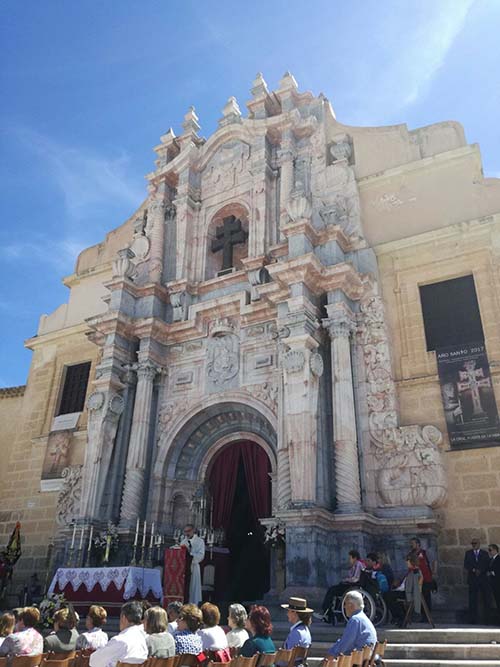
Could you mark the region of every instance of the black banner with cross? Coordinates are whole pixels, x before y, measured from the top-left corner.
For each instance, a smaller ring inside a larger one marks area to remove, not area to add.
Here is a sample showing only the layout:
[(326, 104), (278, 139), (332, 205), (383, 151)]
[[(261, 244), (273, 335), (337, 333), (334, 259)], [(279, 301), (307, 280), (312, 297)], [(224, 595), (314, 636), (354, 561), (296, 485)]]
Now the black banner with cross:
[(448, 433), (451, 446), (458, 445), (479, 445), (485, 443), (500, 443), (500, 427), (491, 374), (485, 346), (483, 341), (477, 343), (473, 343), (436, 350), (440, 386)]

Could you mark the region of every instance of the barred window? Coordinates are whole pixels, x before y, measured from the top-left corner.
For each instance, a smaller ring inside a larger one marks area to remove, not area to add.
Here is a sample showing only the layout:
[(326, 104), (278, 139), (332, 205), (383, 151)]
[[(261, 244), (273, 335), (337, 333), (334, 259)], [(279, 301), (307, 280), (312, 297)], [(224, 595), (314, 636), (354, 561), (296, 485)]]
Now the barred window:
[(57, 415), (79, 412), (83, 411), (91, 363), (86, 362), (79, 364), (66, 366), (64, 370), (64, 384), (59, 409)]
[(419, 286), (427, 347), (427, 351), (484, 340), (484, 336), (473, 276), (470, 275), (427, 285)]

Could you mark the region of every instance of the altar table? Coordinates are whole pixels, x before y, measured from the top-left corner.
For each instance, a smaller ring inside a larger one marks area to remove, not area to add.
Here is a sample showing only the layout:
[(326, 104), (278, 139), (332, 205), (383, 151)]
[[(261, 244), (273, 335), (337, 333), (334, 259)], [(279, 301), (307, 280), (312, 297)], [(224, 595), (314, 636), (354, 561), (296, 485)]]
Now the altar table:
[(47, 593), (62, 593), (66, 599), (71, 602), (80, 615), (85, 615), (90, 605), (94, 603), (104, 606), (112, 617), (119, 616), (121, 604), (132, 599), (147, 599), (152, 603), (157, 604), (161, 602), (163, 594), (160, 570), (156, 569), (129, 566), (127, 567), (76, 568), (59, 568), (56, 572)]

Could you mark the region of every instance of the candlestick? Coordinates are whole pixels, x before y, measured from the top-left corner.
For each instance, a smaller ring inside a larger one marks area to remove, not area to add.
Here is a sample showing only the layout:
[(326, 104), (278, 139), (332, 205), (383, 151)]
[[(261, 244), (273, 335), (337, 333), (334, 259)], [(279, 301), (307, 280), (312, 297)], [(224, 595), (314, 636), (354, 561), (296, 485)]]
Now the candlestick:
[(80, 536), (79, 547), (78, 546), (79, 551), (82, 550), (83, 545), (83, 541), (84, 537), (85, 527), (82, 527)]
[(90, 530), (88, 545), (88, 550), (87, 548), (88, 553), (90, 553), (92, 545), (93, 529), (93, 525), (91, 525)]
[(146, 543), (146, 538), (147, 522), (148, 521), (144, 520), (143, 533), (142, 548), (144, 548)]
[(70, 548), (73, 549), (74, 547), (76, 532), (76, 524), (73, 524), (73, 528), (72, 539)]
[(136, 528), (135, 536), (134, 541), (134, 545), (132, 546), (136, 547), (138, 543), (138, 539), (140, 523), (140, 519), (138, 518), (137, 517)]
[(106, 548), (105, 552), (104, 561), (105, 562), (107, 563), (109, 559), (110, 548), (111, 542), (111, 537), (109, 534), (106, 539)]
[(151, 528), (150, 545), (150, 549), (153, 545), (154, 539), (154, 531), (155, 523), (153, 520)]

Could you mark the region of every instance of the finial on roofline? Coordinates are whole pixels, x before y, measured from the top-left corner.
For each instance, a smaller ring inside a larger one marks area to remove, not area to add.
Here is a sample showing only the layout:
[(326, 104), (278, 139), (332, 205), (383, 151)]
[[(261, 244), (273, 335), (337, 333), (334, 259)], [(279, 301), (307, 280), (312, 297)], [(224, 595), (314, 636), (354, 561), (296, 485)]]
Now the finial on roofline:
[(184, 134), (193, 134), (197, 135), (198, 131), (200, 130), (200, 126), (198, 122), (198, 117), (196, 114), (194, 106), (190, 106), (188, 111), (184, 117), (184, 121), (182, 125), (184, 129)]
[(262, 96), (268, 94), (268, 89), (267, 84), (261, 72), (258, 72), (255, 79), (252, 84), (251, 93), (254, 99)]
[(288, 71), (286, 71), (279, 83), (279, 88), (277, 89), (281, 91), (284, 90), (290, 90), (294, 89), (297, 90), (298, 86), (297, 82), (292, 74)]

